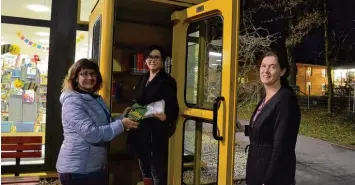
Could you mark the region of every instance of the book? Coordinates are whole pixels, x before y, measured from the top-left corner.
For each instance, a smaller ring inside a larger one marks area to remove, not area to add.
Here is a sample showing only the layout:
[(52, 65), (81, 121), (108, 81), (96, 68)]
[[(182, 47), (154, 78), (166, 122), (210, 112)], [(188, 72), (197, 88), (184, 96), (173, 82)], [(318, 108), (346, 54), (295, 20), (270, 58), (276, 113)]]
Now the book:
[(141, 105), (137, 103), (135, 103), (131, 108), (131, 110), (127, 113), (128, 114), (124, 116), (127, 118), (129, 118), (133, 120), (138, 121), (142, 120), (144, 117), (144, 116), (148, 110), (146, 107)]

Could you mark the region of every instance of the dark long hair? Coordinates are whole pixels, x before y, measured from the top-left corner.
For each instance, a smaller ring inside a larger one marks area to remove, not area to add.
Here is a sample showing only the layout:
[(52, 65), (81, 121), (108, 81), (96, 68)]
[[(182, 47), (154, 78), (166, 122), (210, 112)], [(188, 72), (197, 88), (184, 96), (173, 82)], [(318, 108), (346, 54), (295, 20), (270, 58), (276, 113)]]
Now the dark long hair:
[(290, 73), (290, 67), (288, 61), (284, 59), (280, 59), (277, 53), (273, 51), (269, 51), (265, 53), (262, 58), (263, 60), (265, 57), (269, 57), (271, 56), (276, 58), (279, 65), (282, 70), (285, 70), (285, 73), (282, 77), (281, 75), (280, 81), (281, 87), (283, 87), (289, 89), (293, 91), (293, 89), (290, 85), (288, 79), (288, 77)]

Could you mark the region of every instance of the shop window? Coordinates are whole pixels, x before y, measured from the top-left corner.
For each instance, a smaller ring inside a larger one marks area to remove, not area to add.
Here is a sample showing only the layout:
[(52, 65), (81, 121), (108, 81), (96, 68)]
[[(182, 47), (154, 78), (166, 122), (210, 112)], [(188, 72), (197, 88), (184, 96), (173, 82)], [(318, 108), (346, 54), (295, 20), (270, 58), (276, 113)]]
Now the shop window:
[(51, 14), (52, 0), (33, 0), (29, 1), (23, 0), (4, 0), (2, 1), (1, 2), (1, 15), (7, 16), (18, 17), (33, 19), (50, 20), (51, 18)]
[(75, 61), (77, 61), (82, 58), (88, 58), (88, 36), (89, 32), (87, 31), (77, 31), (76, 34), (76, 46), (75, 57)]
[(91, 13), (91, 12), (95, 5), (97, 1), (98, 0), (78, 0), (79, 2), (79, 6), (78, 4), (80, 14), (79, 15), (78, 22), (81, 23), (85, 23), (89, 22), (89, 17)]
[[(49, 42), (49, 28), (27, 26), (8, 24), (2, 24), (1, 36), (2, 40), (1, 65), (1, 129), (2, 136), (42, 136), (43, 140), (42, 151), (42, 158), (30, 158), (26, 160), (21, 160), (21, 164), (44, 164), (44, 158), (45, 141), (46, 113), (47, 89), (48, 60)], [(15, 159), (2, 159), (1, 165), (15, 165)]]

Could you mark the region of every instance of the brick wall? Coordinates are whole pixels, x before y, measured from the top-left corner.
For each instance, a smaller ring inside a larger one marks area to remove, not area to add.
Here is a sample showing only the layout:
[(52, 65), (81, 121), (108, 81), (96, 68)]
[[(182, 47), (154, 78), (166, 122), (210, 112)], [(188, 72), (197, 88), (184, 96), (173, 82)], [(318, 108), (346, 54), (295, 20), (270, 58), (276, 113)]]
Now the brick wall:
[(296, 84), (300, 87), (300, 91), (304, 93), (308, 94), (308, 87), (306, 86), (310, 85), (311, 87), (310, 93), (311, 95), (320, 96), (324, 95), (325, 91), (325, 85), (327, 85), (327, 80), (326, 67), (324, 66), (315, 65), (303, 64), (297, 63), (297, 79)]

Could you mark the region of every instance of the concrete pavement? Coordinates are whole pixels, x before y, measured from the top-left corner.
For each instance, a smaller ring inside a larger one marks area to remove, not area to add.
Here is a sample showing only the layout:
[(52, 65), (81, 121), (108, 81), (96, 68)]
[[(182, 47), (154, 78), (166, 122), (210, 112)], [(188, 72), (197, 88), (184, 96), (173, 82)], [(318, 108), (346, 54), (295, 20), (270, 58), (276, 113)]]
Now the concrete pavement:
[[(296, 146), (297, 165), (296, 172), (296, 177), (297, 185), (355, 185), (355, 150), (353, 150), (337, 146), (327, 142), (313, 138), (300, 135), (299, 134), (298, 139)], [(244, 133), (237, 132), (236, 135), (236, 140), (241, 142), (243, 145), (247, 145), (249, 142), (249, 140), (246, 136), (245, 138)], [(246, 121), (239, 121), (244, 125), (249, 123)]]

